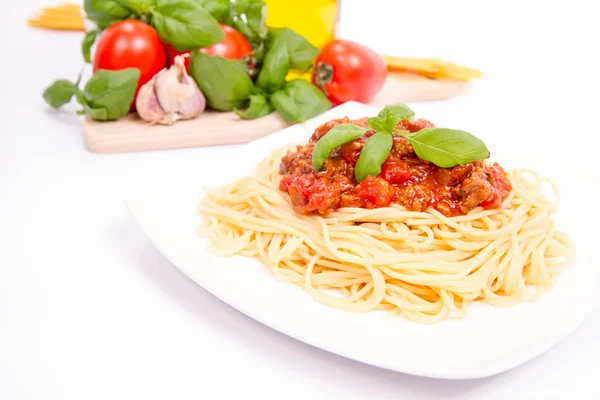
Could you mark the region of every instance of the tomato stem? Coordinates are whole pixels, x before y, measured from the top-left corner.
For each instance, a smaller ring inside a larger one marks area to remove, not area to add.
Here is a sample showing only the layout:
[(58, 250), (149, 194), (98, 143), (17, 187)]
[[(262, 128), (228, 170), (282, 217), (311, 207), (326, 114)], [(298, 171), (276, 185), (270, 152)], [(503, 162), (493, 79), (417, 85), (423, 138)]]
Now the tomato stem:
[(323, 92), (327, 95), (327, 91), (325, 85), (330, 83), (333, 78), (333, 67), (330, 65), (320, 61), (314, 66), (314, 70), (315, 74), (314, 76), (315, 84), (320, 87)]

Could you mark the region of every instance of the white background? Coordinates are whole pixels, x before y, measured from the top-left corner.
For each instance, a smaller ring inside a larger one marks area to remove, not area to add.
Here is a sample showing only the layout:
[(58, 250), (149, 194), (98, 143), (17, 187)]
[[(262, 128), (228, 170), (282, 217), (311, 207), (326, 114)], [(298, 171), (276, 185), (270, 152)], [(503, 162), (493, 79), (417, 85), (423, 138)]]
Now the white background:
[[(6, 6), (0, 30), (0, 262), (0, 399), (220, 399), (224, 398), (349, 399), (531, 399), (599, 399), (600, 315), (599, 304), (576, 332), (547, 353), (521, 367), (495, 377), (472, 381), (442, 381), (408, 376), (362, 365), (305, 345), (266, 328), (225, 305), (187, 279), (154, 250), (126, 212), (122, 201), (131, 184), (166, 169), (177, 171), (213, 149), (196, 149), (111, 156), (89, 154), (83, 147), (80, 119), (71, 113), (76, 107), (58, 112), (47, 109), (39, 94), (56, 77), (75, 78), (83, 64), (78, 51), (81, 34), (47, 32), (26, 28), (25, 18), (48, 1), (19, 1)], [(597, 59), (600, 31), (593, 1), (547, 1), (343, 0), (341, 34), (390, 54), (441, 57), (483, 69), (488, 75), (465, 96), (439, 105), (440, 110), (465, 114), (465, 118), (486, 119), (500, 141), (503, 129), (523, 129), (523, 139), (507, 157), (526, 161), (530, 151), (553, 151), (558, 162), (562, 151), (581, 153), (583, 164), (592, 166), (597, 159), (599, 64)], [(564, 132), (565, 144), (545, 141), (545, 132)]]

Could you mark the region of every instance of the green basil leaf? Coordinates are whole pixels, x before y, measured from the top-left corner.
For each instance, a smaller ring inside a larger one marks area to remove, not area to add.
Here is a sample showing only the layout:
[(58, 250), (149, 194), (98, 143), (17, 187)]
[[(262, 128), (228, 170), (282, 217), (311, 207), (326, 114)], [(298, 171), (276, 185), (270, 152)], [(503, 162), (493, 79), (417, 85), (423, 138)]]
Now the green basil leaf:
[(236, 109), (235, 111), (238, 116), (243, 119), (256, 119), (267, 115), (271, 113), (274, 109), (269, 100), (265, 94), (254, 94), (250, 96), (250, 103), (247, 109), (241, 110)]
[(289, 57), (286, 45), (283, 41), (279, 41), (272, 44), (268, 49), (265, 54), (262, 67), (256, 81), (257, 86), (262, 88), (269, 93), (275, 92), (284, 86), (286, 77), (290, 66)]
[(183, 50), (195, 48), (209, 47), (225, 39), (224, 33), (213, 16), (194, 0), (157, 0), (155, 5), (151, 8), (152, 20), (152, 24), (164, 41), (170, 43), (176, 50)]
[(271, 102), (276, 110), (280, 113), (284, 120), (288, 123), (302, 122), (310, 118), (320, 114), (332, 107), (331, 103), (319, 88), (304, 80), (300, 79), (296, 79), (286, 83), (284, 87), (271, 95)]
[(81, 47), (83, 57), (86, 63), (90, 63), (91, 61), (91, 48), (93, 45), (99, 32), (98, 30), (91, 30), (86, 33), (82, 42)]
[(368, 117), (368, 122), (371, 128), (377, 131), (386, 131), (386, 127), (384, 118), (378, 117), (370, 117), (369, 119)]
[(267, 48), (264, 58), (262, 68), (258, 76), (257, 85), (263, 88), (268, 92), (273, 92), (279, 90), (285, 83), (285, 79), (290, 68), (301, 70), (308, 68), (319, 52), (319, 49), (313, 46), (304, 38), (300, 36), (290, 29), (284, 28), (271, 31), (268, 35)]
[(229, 111), (241, 108), (245, 106), (254, 87), (244, 63), (238, 60), (230, 60), (217, 56), (211, 56), (197, 51), (193, 51), (191, 57), (189, 68), (189, 73), (195, 80), (205, 97), (208, 105), (212, 108), (219, 111)]
[(116, 0), (84, 0), (84, 8), (87, 18), (96, 23), (96, 24), (100, 29), (104, 29), (116, 22), (126, 19), (132, 14), (132, 10), (131, 10)]
[(280, 28), (268, 33), (267, 48), (271, 48), (278, 42), (282, 42), (285, 44), (289, 58), (290, 68), (294, 69), (303, 70), (307, 69), (312, 63), (318, 54), (320, 50), (308, 42), (305, 38), (288, 28)]
[(117, 119), (129, 113), (131, 104), (133, 102), (140, 74), (140, 70), (132, 68), (113, 71), (99, 69), (87, 83), (83, 91), (83, 96), (78, 96), (78, 100), (84, 107), (85, 113), (95, 119), (103, 121)]
[(318, 140), (313, 149), (312, 158), (312, 162), (314, 171), (318, 171), (334, 149), (346, 143), (350, 142), (359, 138), (368, 131), (368, 129), (352, 124), (339, 124), (330, 129), (329, 131)]
[(380, 111), (379, 115), (385, 122), (386, 131), (391, 133), (395, 127), (400, 121), (413, 118), (415, 114), (414, 111), (404, 104), (397, 104), (393, 105), (389, 105), (385, 107)]
[(382, 165), (385, 161), (390, 153), (393, 143), (393, 137), (390, 133), (384, 132), (378, 132), (368, 138), (361, 151), (355, 167), (355, 177), (358, 182), (361, 182), (369, 176), (376, 176), (380, 174)]
[(58, 108), (65, 104), (69, 103), (74, 94), (77, 92), (77, 85), (67, 80), (62, 79), (56, 81), (46, 89), (43, 93), (43, 98), (50, 106), (54, 108)]
[(411, 144), (416, 154), (422, 159), (431, 162), (440, 167), (447, 168), (489, 158), (490, 153), (487, 147), (480, 139), (465, 131), (442, 128), (425, 128), (414, 134), (402, 134)]
[(230, 16), (226, 20), (226, 24), (235, 28), (251, 42), (259, 42), (266, 39), (268, 30), (266, 24), (267, 12), (267, 8), (264, 2), (260, 0), (236, 0), (234, 3), (232, 0)]
[(219, 22), (224, 22), (228, 19), (230, 15), (230, 11), (232, 6), (230, 0), (194, 0), (199, 4), (215, 18)]

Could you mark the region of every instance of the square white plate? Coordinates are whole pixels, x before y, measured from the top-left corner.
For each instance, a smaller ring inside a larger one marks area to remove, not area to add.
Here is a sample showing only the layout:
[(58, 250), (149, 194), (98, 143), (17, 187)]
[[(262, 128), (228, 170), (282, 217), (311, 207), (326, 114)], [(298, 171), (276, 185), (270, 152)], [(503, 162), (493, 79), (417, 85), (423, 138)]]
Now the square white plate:
[[(584, 209), (563, 204), (557, 219), (560, 229), (571, 234), (577, 246), (577, 261), (575, 266), (561, 275), (556, 285), (538, 301), (523, 303), (511, 308), (498, 308), (478, 303), (473, 305), (464, 319), (450, 319), (431, 326), (415, 324), (401, 317), (391, 318), (384, 313), (376, 312), (362, 314), (339, 311), (317, 303), (298, 286), (277, 281), (258, 260), (240, 257), (222, 258), (211, 256), (207, 250), (206, 241), (196, 236), (195, 229), (200, 220), (196, 212), (202, 187), (222, 185), (251, 172), (254, 166), (274, 148), (290, 143), (300, 143), (308, 139), (317, 125), (330, 119), (348, 116), (353, 118), (376, 115), (377, 109), (357, 103), (347, 103), (315, 118), (244, 146), (228, 147), (212, 152), (184, 170), (170, 170), (165, 166), (165, 177), (151, 177), (148, 184), (140, 184), (127, 199), (127, 205), (132, 215), (154, 244), (172, 263), (197, 283), (226, 303), (255, 319), (285, 334), (322, 349), (362, 362), (396, 371), (422, 376), (457, 379), (477, 378), (496, 374), (516, 366), (544, 352), (576, 328), (588, 311), (593, 287), (590, 234), (594, 226)], [(425, 113), (427, 105), (415, 107), (416, 114), (437, 122), (435, 110)], [(450, 118), (442, 112), (439, 118), (450, 122)]]

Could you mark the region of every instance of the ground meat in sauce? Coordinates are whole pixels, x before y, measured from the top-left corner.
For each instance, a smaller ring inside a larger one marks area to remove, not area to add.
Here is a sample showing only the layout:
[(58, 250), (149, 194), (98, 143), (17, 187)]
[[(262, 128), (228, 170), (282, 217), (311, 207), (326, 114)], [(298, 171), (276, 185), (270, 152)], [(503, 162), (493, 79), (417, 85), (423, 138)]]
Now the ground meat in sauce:
[[(280, 189), (288, 193), (296, 212), (309, 215), (326, 215), (338, 208), (347, 207), (376, 208), (396, 203), (412, 211), (424, 211), (431, 207), (448, 216), (462, 215), (479, 206), (489, 209), (499, 208), (512, 188), (504, 170), (498, 164), (488, 165), (482, 160), (450, 168), (442, 168), (417, 157), (408, 141), (400, 136), (395, 136), (390, 154), (382, 166), (380, 175), (376, 177), (370, 176), (359, 184), (354, 177), (354, 167), (366, 140), (375, 131), (369, 131), (359, 139), (345, 144), (334, 150), (321, 169), (315, 173), (312, 167), (312, 153), (315, 143), (335, 125), (346, 123), (368, 126), (367, 119), (353, 120), (343, 118), (330, 121), (318, 127), (307, 144), (297, 146), (296, 152), (289, 152), (281, 159), (280, 172), (283, 177), (280, 183)], [(434, 125), (426, 119), (401, 121), (395, 128), (412, 133)]]

